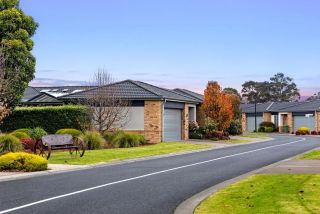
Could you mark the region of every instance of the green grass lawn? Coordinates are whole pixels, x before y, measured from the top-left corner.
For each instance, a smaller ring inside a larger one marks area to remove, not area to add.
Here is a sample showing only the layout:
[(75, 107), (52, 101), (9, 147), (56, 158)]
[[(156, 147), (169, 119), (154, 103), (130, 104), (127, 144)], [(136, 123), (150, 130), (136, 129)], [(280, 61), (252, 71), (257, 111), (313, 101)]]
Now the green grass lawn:
[(298, 157), (298, 159), (303, 160), (320, 160), (320, 150), (316, 150), (312, 151), (308, 153), (301, 155), (303, 156)]
[(228, 139), (230, 140), (225, 140), (222, 142), (233, 143), (247, 143), (252, 142), (250, 140), (236, 139)]
[(313, 174), (295, 175), (283, 174), (281, 175), (255, 175), (227, 187), (214, 194), (201, 203), (195, 210), (195, 214), (230, 214), (228, 213), (237, 214), (311, 214), (320, 213), (320, 174)]
[(53, 152), (49, 160), (49, 164), (66, 164), (81, 165), (98, 163), (105, 162), (109, 162), (121, 160), (131, 159), (135, 158), (152, 156), (164, 154), (202, 149), (213, 147), (208, 145), (195, 144), (183, 143), (167, 143), (161, 143), (152, 145), (130, 148), (107, 149), (97, 150), (87, 150), (84, 156), (80, 158), (80, 157), (71, 156), (68, 151), (60, 152)]

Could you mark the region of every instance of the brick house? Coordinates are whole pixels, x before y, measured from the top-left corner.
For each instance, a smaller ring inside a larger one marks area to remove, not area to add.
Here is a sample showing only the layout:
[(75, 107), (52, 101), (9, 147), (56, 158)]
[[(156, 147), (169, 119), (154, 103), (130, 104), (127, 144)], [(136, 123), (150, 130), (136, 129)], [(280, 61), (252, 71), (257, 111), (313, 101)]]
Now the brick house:
[[(283, 132), (285, 131), (284, 127), (288, 127), (289, 133), (297, 131), (301, 127), (306, 127), (313, 131), (320, 131), (320, 100), (314, 100), (316, 101), (294, 102), (272, 102), (257, 104), (256, 110), (257, 114), (257, 125), (259, 128), (259, 124), (264, 121), (272, 122), (279, 128), (279, 132)], [(247, 131), (252, 132), (255, 128), (255, 108), (254, 104), (241, 104), (242, 114), (242, 123), (243, 131)]]
[[(128, 80), (113, 83), (111, 87), (116, 87), (119, 97), (129, 100), (131, 104), (128, 113), (128, 121), (122, 129), (131, 132), (143, 134), (148, 141), (152, 143), (157, 143), (163, 141), (172, 141), (187, 140), (189, 137), (189, 121), (197, 121), (197, 114), (199, 106), (202, 102), (203, 96), (194, 92), (184, 89), (177, 89), (171, 90), (159, 87), (138, 81)], [(84, 99), (90, 95), (90, 91), (95, 89), (88, 90), (80, 86), (71, 88), (63, 87), (30, 87), (26, 90), (22, 105), (34, 105), (38, 104), (49, 105), (51, 101), (53, 105), (62, 105), (65, 103), (77, 103)], [(110, 87), (106, 84), (105, 88)]]

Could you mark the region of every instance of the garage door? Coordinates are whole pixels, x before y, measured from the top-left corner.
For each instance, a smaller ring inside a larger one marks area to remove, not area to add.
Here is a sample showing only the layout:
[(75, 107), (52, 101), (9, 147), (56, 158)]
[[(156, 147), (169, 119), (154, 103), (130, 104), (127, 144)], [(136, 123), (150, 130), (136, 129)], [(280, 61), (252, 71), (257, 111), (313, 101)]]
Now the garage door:
[[(251, 116), (247, 117), (247, 131), (249, 132), (253, 132), (255, 129), (255, 118), (254, 116)], [(259, 128), (259, 124), (263, 121), (263, 117), (261, 116), (257, 116), (257, 129)]]
[(182, 124), (181, 123), (181, 119), (182, 111), (177, 109), (165, 109), (164, 112), (164, 137), (163, 135), (164, 141), (172, 141), (181, 140), (181, 128)]
[(296, 131), (301, 127), (306, 127), (310, 129), (310, 131), (313, 131), (315, 128), (315, 121), (314, 116), (307, 117), (305, 116), (294, 116), (294, 131)]

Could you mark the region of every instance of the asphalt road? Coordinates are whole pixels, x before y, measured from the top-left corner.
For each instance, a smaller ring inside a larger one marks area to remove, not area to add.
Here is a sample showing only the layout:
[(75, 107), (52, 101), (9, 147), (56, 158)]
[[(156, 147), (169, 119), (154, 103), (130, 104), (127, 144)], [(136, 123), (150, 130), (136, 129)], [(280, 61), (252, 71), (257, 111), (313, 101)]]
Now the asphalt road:
[(303, 142), (300, 137), (274, 136), (275, 140), (261, 143), (224, 148), (196, 153), (136, 162), (58, 174), (48, 175), (12, 181), (0, 182), (0, 214), (5, 213), (69, 213), (81, 213), (136, 214), (173, 213), (174, 209), (184, 200), (203, 190), (221, 182), (262, 167), (320, 146), (320, 138), (307, 137)]

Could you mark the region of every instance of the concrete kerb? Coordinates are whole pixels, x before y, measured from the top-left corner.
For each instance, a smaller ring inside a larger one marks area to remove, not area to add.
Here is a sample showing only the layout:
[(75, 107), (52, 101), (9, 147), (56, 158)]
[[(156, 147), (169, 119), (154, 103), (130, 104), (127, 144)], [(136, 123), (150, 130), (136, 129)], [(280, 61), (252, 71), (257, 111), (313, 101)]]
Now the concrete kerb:
[(184, 201), (175, 209), (174, 214), (193, 214), (197, 206), (204, 200), (216, 192), (223, 188), (243, 179), (255, 174), (259, 174), (259, 172), (261, 172), (265, 170), (273, 167), (289, 160), (294, 159), (297, 157), (315, 150), (319, 150), (320, 148), (316, 148), (307, 151), (298, 155), (296, 155), (286, 159), (258, 169), (244, 174), (239, 176), (223, 182), (213, 186), (199, 193)]

